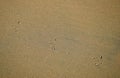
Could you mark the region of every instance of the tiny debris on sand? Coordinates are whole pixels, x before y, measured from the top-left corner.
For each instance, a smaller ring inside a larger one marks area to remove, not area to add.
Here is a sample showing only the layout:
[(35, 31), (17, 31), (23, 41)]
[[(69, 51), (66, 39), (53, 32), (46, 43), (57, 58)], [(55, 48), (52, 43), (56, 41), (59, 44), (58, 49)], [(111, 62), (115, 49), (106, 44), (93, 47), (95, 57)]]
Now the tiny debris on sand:
[(94, 64), (97, 66), (100, 64), (96, 63)]
[(92, 57), (92, 59), (95, 59), (95, 57)]
[(56, 41), (56, 38), (53, 40)]
[(16, 22), (19, 24), (21, 24), (21, 21)]
[(100, 56), (100, 59), (104, 58), (102, 57), (104, 56)]

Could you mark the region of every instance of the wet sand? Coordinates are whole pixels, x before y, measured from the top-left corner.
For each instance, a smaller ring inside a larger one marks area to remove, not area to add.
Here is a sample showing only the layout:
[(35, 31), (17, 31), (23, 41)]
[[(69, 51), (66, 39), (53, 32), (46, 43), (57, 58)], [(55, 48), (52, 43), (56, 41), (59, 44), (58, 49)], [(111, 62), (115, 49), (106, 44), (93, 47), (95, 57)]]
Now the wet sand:
[(0, 0), (0, 78), (120, 78), (120, 0), (91, 0), (93, 1), (87, 0)]

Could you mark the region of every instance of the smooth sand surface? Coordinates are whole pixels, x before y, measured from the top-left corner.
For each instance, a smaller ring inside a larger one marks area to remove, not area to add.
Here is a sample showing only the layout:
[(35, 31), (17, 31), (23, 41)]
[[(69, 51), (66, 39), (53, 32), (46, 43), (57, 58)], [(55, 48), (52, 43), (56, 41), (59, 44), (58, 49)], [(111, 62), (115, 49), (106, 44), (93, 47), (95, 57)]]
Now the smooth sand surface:
[(0, 0), (0, 78), (120, 78), (120, 0)]

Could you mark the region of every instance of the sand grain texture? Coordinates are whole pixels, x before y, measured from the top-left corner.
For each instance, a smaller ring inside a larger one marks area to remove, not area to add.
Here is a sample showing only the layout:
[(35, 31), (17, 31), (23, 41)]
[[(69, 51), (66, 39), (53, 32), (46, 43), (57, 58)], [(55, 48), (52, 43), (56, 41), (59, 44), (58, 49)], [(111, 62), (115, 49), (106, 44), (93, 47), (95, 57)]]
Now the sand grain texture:
[(0, 78), (120, 78), (120, 0), (0, 0)]

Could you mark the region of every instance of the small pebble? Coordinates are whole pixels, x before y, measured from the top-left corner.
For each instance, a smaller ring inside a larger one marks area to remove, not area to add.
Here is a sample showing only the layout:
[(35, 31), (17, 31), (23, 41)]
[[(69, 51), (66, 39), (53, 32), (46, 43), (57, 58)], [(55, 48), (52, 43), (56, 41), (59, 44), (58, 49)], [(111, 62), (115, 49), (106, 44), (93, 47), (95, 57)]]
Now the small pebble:
[(96, 66), (100, 65), (96, 63), (95, 63)]
[(101, 59), (104, 57), (100, 56), (100, 60)]
[(16, 23), (21, 24), (21, 22), (19, 21)]

